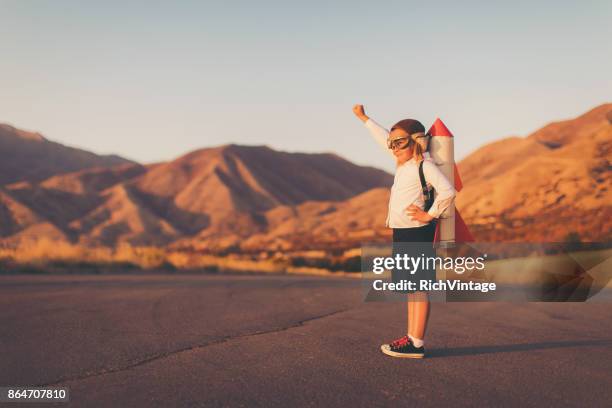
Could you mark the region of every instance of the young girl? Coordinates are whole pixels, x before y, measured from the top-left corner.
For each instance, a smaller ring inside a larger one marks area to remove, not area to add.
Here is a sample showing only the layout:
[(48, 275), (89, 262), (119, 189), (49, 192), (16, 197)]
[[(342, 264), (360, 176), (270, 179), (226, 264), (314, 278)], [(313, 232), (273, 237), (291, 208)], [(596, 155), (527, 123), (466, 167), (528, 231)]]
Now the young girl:
[[(428, 243), (425, 256), (434, 256), (433, 245), (436, 220), (453, 201), (456, 191), (429, 156), (429, 136), (425, 132), (425, 128), (418, 120), (406, 119), (395, 124), (390, 132), (367, 116), (362, 105), (354, 105), (353, 112), (363, 122), (378, 143), (389, 149), (396, 161), (396, 171), (389, 201), (386, 226), (393, 229), (394, 255), (401, 242)], [(420, 291), (406, 291), (408, 295), (407, 303), (408, 313), (407, 335), (381, 346), (382, 352), (393, 357), (424, 358), (424, 340), (429, 314), (430, 305), (427, 293)], [(420, 162), (427, 184), (435, 189), (436, 197), (429, 211), (424, 211), (425, 203), (419, 173)], [(435, 279), (435, 271), (425, 270), (418, 275), (422, 279)], [(393, 280), (405, 279), (393, 270)]]

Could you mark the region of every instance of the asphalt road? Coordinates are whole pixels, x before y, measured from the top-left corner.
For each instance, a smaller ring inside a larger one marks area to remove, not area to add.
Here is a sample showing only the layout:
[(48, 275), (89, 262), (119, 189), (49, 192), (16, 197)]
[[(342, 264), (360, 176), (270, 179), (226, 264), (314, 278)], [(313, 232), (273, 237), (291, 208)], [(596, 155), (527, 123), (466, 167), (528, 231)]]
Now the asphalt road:
[(434, 304), (426, 345), (429, 357), (423, 360), (393, 359), (379, 352), (380, 343), (401, 336), (405, 326), (405, 304), (399, 303), (363, 302), (363, 293), (356, 280), (287, 276), (118, 275), (114, 276), (0, 276), (0, 386), (48, 385), (69, 387), (72, 407), (325, 406), (544, 406), (609, 406), (612, 399), (612, 303), (462, 303)]

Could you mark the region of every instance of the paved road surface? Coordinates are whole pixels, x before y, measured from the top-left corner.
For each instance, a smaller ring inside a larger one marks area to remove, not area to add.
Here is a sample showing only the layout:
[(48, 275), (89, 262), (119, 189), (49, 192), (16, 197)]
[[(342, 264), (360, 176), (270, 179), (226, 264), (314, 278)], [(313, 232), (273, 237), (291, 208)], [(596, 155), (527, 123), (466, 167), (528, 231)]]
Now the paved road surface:
[(609, 406), (612, 399), (612, 303), (560, 304), (490, 303), (434, 304), (427, 344), (429, 358), (420, 361), (388, 358), (379, 352), (379, 343), (402, 335), (406, 305), (399, 303), (364, 303), (357, 280), (286, 276), (119, 275), (115, 276), (0, 276), (0, 385), (62, 385), (70, 388), (73, 407), (323, 406), (443, 406)]

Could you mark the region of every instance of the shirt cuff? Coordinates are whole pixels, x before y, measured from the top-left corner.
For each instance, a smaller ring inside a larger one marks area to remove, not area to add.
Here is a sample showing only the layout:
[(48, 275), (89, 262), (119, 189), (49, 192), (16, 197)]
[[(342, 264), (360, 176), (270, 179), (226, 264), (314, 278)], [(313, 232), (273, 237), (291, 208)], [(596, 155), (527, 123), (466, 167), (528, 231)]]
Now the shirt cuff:
[(427, 213), (431, 216), (435, 218), (439, 218), (439, 217), (451, 204), (454, 200), (455, 196), (454, 195), (450, 197), (442, 200), (436, 200), (432, 206)]

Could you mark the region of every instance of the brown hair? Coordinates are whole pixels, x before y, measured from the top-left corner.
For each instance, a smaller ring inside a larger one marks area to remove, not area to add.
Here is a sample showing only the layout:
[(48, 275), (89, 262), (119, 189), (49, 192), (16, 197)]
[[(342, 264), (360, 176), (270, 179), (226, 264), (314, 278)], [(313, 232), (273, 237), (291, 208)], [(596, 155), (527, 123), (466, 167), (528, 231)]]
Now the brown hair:
[(428, 137), (429, 135), (425, 133), (425, 128), (420, 121), (413, 119), (405, 119), (396, 123), (391, 129), (392, 132), (395, 129), (401, 129), (410, 135), (408, 147), (413, 146), (413, 156), (416, 160), (418, 162), (422, 161), (424, 153), (429, 150), (429, 137), (426, 138), (413, 138), (413, 136), (421, 136), (416, 134), (424, 134)]
[(428, 149), (428, 145), (427, 140), (418, 141), (414, 139), (410, 139), (414, 142), (413, 155), (418, 163), (424, 159), (424, 154)]

